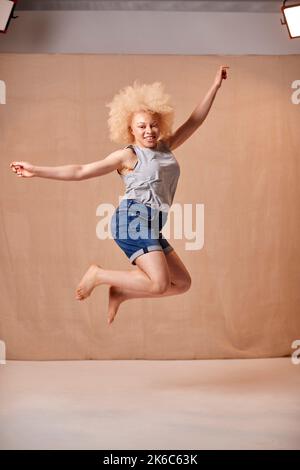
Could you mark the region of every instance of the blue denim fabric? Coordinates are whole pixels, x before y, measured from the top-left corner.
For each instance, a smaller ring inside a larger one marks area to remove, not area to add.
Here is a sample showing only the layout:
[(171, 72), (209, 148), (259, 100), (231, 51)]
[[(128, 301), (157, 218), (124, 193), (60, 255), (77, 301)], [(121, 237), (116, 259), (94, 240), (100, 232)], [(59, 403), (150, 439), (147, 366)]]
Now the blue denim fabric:
[(152, 207), (144, 204), (134, 199), (123, 199), (113, 215), (111, 221), (111, 232), (114, 239), (118, 245), (124, 252), (129, 259), (131, 263), (135, 265), (135, 259), (142, 254), (152, 251), (158, 250), (167, 253), (173, 250), (173, 248), (160, 232), (167, 221), (168, 214)]

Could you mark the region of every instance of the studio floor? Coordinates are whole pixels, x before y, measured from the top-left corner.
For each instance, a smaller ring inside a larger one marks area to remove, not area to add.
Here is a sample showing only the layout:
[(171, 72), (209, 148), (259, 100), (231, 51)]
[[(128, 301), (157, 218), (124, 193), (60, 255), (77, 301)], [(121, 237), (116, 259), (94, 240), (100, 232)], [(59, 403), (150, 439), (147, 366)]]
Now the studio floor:
[(273, 358), (272, 359), (149, 361), (137, 360), (73, 361), (8, 361), (0, 367), (0, 449), (226, 449), (300, 449), (300, 365), (293, 364), (290, 358)]

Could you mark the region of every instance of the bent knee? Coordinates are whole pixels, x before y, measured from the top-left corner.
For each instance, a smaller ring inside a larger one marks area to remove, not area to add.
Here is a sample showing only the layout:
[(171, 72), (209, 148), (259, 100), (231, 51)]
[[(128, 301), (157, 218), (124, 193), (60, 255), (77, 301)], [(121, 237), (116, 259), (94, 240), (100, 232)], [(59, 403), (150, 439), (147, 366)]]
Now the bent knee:
[(192, 282), (192, 280), (190, 276), (188, 276), (184, 279), (179, 281), (180, 282), (174, 283), (183, 291), (181, 292), (185, 292), (189, 290), (191, 286)]
[(185, 281), (184, 290), (184, 291), (188, 291), (191, 287), (192, 283), (192, 281), (190, 277)]
[(169, 286), (170, 285), (168, 280), (165, 280), (160, 282), (154, 281), (152, 284), (151, 288), (151, 292), (154, 294), (162, 294), (166, 292)]

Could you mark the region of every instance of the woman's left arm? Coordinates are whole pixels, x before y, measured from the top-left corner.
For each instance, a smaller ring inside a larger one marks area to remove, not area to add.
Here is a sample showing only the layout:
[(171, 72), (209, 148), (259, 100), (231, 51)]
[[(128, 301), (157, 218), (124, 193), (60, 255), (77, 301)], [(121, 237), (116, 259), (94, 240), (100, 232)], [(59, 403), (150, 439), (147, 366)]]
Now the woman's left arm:
[(174, 134), (167, 139), (167, 143), (171, 150), (175, 149), (184, 143), (198, 128), (203, 122), (206, 118), (212, 105), (218, 90), (221, 86), (222, 80), (227, 78), (227, 73), (226, 69), (230, 67), (227, 66), (220, 66), (217, 72), (216, 76), (212, 85), (206, 94), (204, 98), (194, 110), (191, 115), (184, 124), (179, 127), (174, 133)]
[(197, 127), (201, 125), (206, 118), (214, 101), (217, 92), (221, 86), (222, 80), (227, 78), (227, 73), (226, 69), (230, 67), (227, 66), (220, 66), (218, 70), (214, 81), (201, 103), (197, 106), (191, 115), (189, 119), (191, 123), (194, 123)]

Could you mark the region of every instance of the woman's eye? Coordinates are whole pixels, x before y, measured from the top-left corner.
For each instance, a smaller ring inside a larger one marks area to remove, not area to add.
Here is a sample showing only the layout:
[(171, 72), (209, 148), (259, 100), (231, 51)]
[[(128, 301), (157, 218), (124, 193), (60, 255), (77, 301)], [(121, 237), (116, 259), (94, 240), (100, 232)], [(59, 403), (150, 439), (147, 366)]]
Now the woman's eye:
[[(157, 124), (155, 124), (150, 127), (157, 127)], [(139, 126), (139, 128), (144, 128), (144, 126)]]

